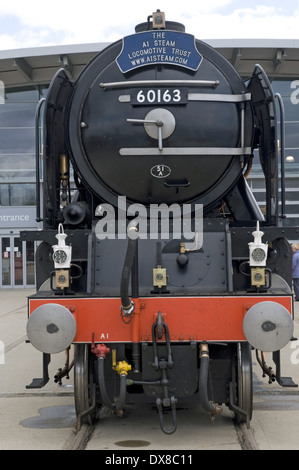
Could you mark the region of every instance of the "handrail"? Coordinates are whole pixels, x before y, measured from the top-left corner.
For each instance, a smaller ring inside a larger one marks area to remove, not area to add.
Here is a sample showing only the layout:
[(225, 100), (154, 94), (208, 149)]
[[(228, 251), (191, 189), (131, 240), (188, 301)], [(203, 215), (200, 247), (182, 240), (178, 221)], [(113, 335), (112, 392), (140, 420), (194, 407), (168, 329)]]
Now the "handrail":
[(173, 86), (182, 86), (186, 85), (193, 86), (210, 86), (214, 88), (218, 87), (220, 82), (217, 80), (142, 80), (132, 81), (126, 80), (128, 81), (114, 82), (100, 83), (99, 85), (101, 89), (114, 88), (123, 88), (139, 86)]
[(281, 135), (280, 142), (280, 147), (281, 167), (281, 217), (284, 218), (286, 217), (285, 210), (285, 119), (284, 106), (282, 98), (280, 94), (276, 92), (275, 97), (276, 98), (277, 98), (279, 104), (280, 116), (280, 131)]
[(37, 222), (41, 222), (42, 220), (40, 212), (41, 212), (40, 201), (40, 167), (39, 163), (40, 143), (40, 137), (39, 126), (40, 116), (42, 105), (46, 99), (42, 98), (39, 102), (36, 109), (35, 118), (35, 146), (36, 168), (36, 220)]

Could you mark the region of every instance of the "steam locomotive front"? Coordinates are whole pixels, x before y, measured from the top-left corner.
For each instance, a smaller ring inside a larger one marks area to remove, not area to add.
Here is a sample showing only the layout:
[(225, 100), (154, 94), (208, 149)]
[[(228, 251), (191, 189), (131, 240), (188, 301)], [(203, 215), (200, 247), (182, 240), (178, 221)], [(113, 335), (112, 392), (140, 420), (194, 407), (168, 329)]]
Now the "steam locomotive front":
[[(32, 343), (45, 354), (55, 353), (75, 343), (75, 398), (78, 420), (93, 420), (98, 406), (103, 404), (114, 410), (122, 409), (126, 402), (145, 395), (144, 400), (156, 402), (163, 432), (172, 433), (176, 428), (176, 400), (199, 400), (208, 412), (215, 416), (219, 411), (219, 404), (226, 403), (235, 413), (238, 421), (250, 421), (252, 410), (251, 346), (265, 351), (276, 351), (285, 345), (292, 336), (292, 297), (290, 287), (280, 274), (288, 272), (287, 257), (279, 257), (279, 251), (290, 249), (275, 226), (267, 231), (269, 246), (262, 241), (263, 233), (259, 227), (265, 220), (246, 183), (245, 172), (258, 141), (270, 184), (267, 188), (272, 209), (275, 152), (271, 153), (275, 136), (271, 92), (264, 74), (258, 69), (248, 88), (227, 60), (208, 45), (185, 33), (182, 25), (165, 21), (160, 11), (153, 14), (153, 21), (137, 26), (136, 33), (108, 46), (88, 64), (74, 83), (65, 71), (59, 71), (50, 88), (46, 104), (45, 123), (44, 229), (36, 235), (42, 242), (37, 252), (38, 293), (29, 300), (28, 335)], [(72, 202), (68, 171), (68, 157), (74, 168), (75, 195)], [(165, 425), (163, 415), (165, 409), (171, 409), (172, 423), (170, 429)], [(120, 398), (112, 403), (109, 397), (119, 384)], [(49, 291), (43, 284), (51, 278)], [(269, 263), (276, 269), (272, 278)]]
[(166, 29), (143, 30), (149, 27), (147, 23), (137, 26), (137, 33), (111, 45), (92, 61), (79, 78), (72, 97), (68, 130), (70, 151), (75, 165), (83, 180), (101, 199), (116, 205), (118, 195), (125, 195), (129, 203), (136, 202), (147, 205), (157, 203), (201, 203), (206, 211), (217, 203), (229, 190), (239, 177), (252, 151), (253, 129), (253, 118), (250, 103), (250, 96), (238, 74), (220, 54), (206, 44), (183, 32), (183, 26), (176, 23), (166, 24)]

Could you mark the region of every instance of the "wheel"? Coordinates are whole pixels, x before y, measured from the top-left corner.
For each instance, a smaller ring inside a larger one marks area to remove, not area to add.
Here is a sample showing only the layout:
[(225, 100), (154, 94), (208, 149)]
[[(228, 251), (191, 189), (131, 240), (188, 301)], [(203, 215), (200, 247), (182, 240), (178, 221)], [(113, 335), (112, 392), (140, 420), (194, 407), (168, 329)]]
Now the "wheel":
[(252, 365), (251, 346), (247, 343), (238, 343), (236, 349), (235, 373), (233, 375), (235, 378), (235, 390), (234, 403), (236, 404), (235, 413), (235, 420), (237, 424), (246, 423), (248, 424), (252, 417), (253, 401), (252, 369)]
[(90, 346), (89, 344), (75, 344), (74, 371), (74, 392), (76, 413), (80, 427), (81, 424), (93, 424), (96, 420), (97, 411), (96, 406), (96, 385), (94, 381), (93, 362), (93, 357), (91, 357)]

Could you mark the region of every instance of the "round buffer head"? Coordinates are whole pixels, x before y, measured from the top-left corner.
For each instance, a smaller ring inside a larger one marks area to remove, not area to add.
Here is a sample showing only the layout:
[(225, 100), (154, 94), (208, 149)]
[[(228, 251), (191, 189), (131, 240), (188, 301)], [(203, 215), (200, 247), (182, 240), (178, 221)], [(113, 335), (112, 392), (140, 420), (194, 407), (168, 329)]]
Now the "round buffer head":
[(30, 341), (35, 348), (44, 353), (50, 353), (48, 354), (58, 353), (68, 348), (75, 338), (76, 332), (76, 323), (74, 318), (70, 311), (66, 307), (53, 303), (45, 304), (35, 309), (30, 316), (27, 323), (27, 334)]
[(250, 345), (259, 350), (266, 352), (272, 352), (282, 349), (290, 340), (293, 334), (293, 320), (288, 310), (280, 304), (272, 301), (264, 301), (256, 304), (249, 309), (246, 314), (243, 321), (243, 331), (246, 338)]

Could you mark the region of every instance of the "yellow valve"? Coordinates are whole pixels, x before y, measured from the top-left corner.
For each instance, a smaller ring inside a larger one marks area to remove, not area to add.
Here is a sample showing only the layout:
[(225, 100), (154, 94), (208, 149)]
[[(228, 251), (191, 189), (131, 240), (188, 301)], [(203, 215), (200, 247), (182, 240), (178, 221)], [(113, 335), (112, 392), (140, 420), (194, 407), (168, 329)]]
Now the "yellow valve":
[(125, 361), (121, 361), (117, 363), (115, 367), (113, 367), (114, 370), (119, 373), (119, 375), (123, 374), (127, 375), (128, 371), (132, 370), (131, 369), (131, 365), (129, 364)]
[(125, 361), (118, 361), (120, 362), (116, 363), (116, 350), (112, 350), (112, 367), (119, 375), (123, 374), (127, 375), (128, 371), (132, 370), (131, 369), (131, 365), (130, 365)]

